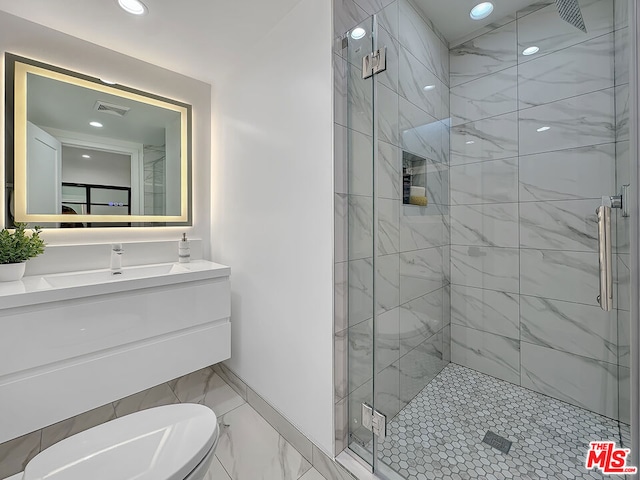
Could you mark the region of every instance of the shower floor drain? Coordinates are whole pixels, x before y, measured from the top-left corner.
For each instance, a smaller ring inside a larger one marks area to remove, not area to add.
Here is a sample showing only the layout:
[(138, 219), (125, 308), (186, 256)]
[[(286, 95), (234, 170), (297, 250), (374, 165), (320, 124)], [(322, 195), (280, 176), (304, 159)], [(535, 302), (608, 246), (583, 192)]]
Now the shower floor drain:
[(483, 442), (500, 451), (507, 455), (513, 443), (507, 439), (503, 437), (498, 435), (491, 431), (487, 431), (483, 440)]

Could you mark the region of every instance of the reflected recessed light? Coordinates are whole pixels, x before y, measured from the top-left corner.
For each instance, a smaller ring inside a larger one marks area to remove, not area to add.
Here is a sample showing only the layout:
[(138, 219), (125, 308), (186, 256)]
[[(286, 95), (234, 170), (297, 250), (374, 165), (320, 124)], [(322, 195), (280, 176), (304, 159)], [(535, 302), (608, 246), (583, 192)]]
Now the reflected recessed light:
[(428, 85), (424, 87), (423, 88), (424, 91), (429, 91), (434, 89), (437, 87), (434, 85)]
[(101, 78), (100, 77), (100, 81), (105, 84), (110, 85), (116, 85), (117, 83), (117, 82)]
[(103, 124), (99, 122), (95, 121), (93, 121), (89, 123), (91, 127), (102, 128), (103, 126)]
[(537, 132), (543, 132), (547, 131), (551, 129), (552, 128), (548, 126), (544, 126), (544, 127), (539, 128), (538, 127)]
[(483, 2), (473, 7), (470, 13), (471, 19), (475, 20), (479, 20), (483, 19), (487, 17), (492, 13), (494, 9), (494, 5), (490, 2)]
[(536, 46), (532, 46), (527, 48), (521, 53), (525, 56), (528, 56), (533, 55), (539, 52), (540, 48)]
[(476, 143), (473, 141), (467, 141), (466, 144), (469, 145)]
[(351, 34), (351, 38), (355, 40), (357, 40), (361, 39), (366, 35), (366, 31), (365, 29), (360, 27), (357, 27), (352, 30)]
[(83, 157), (82, 158), (86, 159), (90, 159), (92, 157), (89, 155), (85, 154), (81, 156)]
[(136, 15), (142, 15), (147, 13), (147, 8), (141, 1), (137, 0), (118, 0), (118, 3), (122, 9), (129, 13)]

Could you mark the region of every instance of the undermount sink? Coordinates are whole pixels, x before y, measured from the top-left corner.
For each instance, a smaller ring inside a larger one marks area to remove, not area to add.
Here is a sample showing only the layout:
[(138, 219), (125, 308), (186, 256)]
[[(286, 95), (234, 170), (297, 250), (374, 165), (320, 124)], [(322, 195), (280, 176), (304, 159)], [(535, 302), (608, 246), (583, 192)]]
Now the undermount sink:
[(80, 272), (76, 272), (48, 275), (44, 276), (42, 279), (54, 288), (60, 288), (100, 284), (104, 283), (161, 276), (163, 275), (185, 273), (189, 272), (190, 270), (178, 264), (163, 264), (159, 265), (148, 265), (122, 268), (119, 274), (114, 274), (108, 269), (104, 270)]

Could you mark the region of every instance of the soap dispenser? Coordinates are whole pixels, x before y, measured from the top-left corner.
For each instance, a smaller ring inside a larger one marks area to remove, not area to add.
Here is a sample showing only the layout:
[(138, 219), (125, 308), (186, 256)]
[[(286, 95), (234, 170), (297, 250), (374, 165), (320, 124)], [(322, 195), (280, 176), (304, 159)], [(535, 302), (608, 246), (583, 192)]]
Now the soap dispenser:
[(178, 252), (179, 256), (179, 263), (190, 263), (190, 242), (187, 238), (186, 233), (183, 233), (183, 236), (179, 242)]

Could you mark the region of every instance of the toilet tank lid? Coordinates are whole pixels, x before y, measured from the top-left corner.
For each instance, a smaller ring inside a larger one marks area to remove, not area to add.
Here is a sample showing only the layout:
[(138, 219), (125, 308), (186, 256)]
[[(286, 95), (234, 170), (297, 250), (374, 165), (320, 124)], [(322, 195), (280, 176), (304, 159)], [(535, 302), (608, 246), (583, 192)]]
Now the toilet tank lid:
[(122, 417), (72, 436), (44, 450), (30, 461), (25, 468), (23, 480), (168, 480), (184, 480), (193, 469), (199, 464), (214, 445), (218, 434), (216, 415), (206, 406), (195, 404), (179, 404), (153, 408)]

